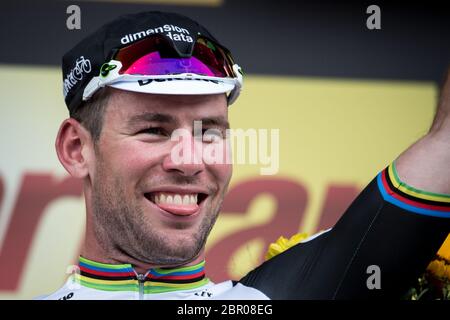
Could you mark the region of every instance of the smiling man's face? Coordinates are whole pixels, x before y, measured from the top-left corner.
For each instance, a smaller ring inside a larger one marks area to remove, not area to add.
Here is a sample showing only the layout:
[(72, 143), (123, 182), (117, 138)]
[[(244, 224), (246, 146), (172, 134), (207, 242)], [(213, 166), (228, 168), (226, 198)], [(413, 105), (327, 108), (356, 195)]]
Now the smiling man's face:
[[(192, 135), (194, 130), (194, 121), (201, 120), (203, 131), (211, 128), (220, 130), (223, 134), (227, 128), (228, 109), (225, 95), (156, 95), (117, 90), (111, 90), (111, 95), (104, 114), (102, 132), (95, 148), (95, 156), (89, 165), (91, 192), (87, 204), (97, 240), (106, 252), (114, 250), (143, 262), (158, 265), (178, 265), (192, 261), (201, 251), (219, 212), (232, 172), (232, 166), (228, 164), (206, 164), (203, 160), (198, 163), (179, 164), (171, 158), (172, 149), (179, 143), (170, 139), (172, 132), (177, 129), (184, 129)], [(194, 139), (191, 135), (190, 152), (199, 152), (198, 143), (194, 143)], [(210, 142), (199, 142), (203, 145)]]

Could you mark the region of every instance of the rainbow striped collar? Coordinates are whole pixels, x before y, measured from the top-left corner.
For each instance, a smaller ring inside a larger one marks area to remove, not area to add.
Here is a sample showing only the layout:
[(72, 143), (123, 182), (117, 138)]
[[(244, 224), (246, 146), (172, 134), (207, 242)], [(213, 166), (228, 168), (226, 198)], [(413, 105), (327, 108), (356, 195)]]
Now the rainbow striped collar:
[(147, 294), (169, 292), (173, 291), (194, 289), (209, 283), (209, 279), (205, 277), (204, 261), (192, 266), (181, 267), (172, 269), (159, 268), (151, 269), (144, 275), (139, 275), (139, 278), (143, 281), (138, 281), (138, 276), (131, 264), (111, 265), (92, 261), (80, 256), (79, 261), (80, 274), (79, 279), (80, 284), (86, 287), (100, 290), (113, 291), (139, 291), (143, 286), (143, 292)]

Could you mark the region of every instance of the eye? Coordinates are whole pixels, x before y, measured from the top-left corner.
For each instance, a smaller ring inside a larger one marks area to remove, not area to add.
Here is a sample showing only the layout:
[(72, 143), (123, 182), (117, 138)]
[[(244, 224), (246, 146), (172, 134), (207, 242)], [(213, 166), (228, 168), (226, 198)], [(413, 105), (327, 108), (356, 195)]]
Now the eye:
[(167, 135), (167, 131), (160, 127), (150, 127), (139, 131), (137, 134), (141, 134), (156, 135)]
[(216, 129), (211, 128), (209, 129), (203, 130), (202, 135), (203, 136), (202, 139), (203, 142), (218, 142), (223, 139), (223, 133), (220, 131), (222, 130)]

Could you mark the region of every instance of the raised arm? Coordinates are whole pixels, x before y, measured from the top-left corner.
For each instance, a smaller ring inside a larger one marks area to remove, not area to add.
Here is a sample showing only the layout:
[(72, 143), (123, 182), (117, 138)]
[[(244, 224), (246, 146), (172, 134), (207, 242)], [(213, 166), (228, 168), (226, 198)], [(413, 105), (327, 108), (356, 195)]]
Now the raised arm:
[(400, 179), (409, 185), (419, 189), (435, 193), (450, 194), (450, 70), (449, 68), (441, 91), (437, 111), (431, 128), (427, 134), (401, 154), (396, 161), (397, 171)]
[[(450, 230), (450, 83), (448, 76), (442, 89), (438, 110), (429, 133), (406, 150), (390, 165), (379, 173), (357, 197), (332, 229), (310, 241), (295, 246), (258, 267), (239, 281), (243, 284), (260, 290), (272, 299), (372, 299), (401, 298), (434, 256)], [(381, 271), (381, 287), (373, 289), (367, 285), (368, 270), (374, 267)]]

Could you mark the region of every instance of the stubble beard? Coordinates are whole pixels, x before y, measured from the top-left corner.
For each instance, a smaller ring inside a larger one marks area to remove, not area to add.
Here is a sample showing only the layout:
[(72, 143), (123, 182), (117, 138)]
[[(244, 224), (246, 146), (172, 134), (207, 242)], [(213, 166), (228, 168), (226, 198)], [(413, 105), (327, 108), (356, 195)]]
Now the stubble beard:
[(209, 208), (205, 208), (205, 215), (197, 230), (194, 230), (188, 238), (184, 237), (175, 242), (167, 232), (163, 232), (154, 226), (151, 220), (146, 215), (136, 196), (126, 192), (123, 181), (117, 176), (109, 178), (101, 163), (97, 168), (96, 180), (93, 184), (92, 193), (93, 224), (96, 237), (103, 250), (112, 257), (125, 255), (143, 263), (161, 266), (174, 266), (186, 264), (196, 258), (204, 246), (210, 232), (216, 221), (225, 194), (220, 195), (220, 200), (213, 208), (211, 203)]

